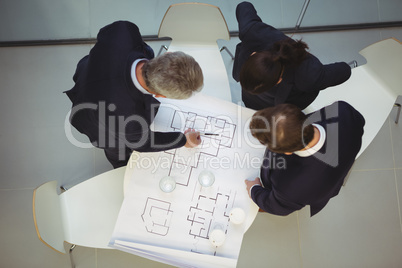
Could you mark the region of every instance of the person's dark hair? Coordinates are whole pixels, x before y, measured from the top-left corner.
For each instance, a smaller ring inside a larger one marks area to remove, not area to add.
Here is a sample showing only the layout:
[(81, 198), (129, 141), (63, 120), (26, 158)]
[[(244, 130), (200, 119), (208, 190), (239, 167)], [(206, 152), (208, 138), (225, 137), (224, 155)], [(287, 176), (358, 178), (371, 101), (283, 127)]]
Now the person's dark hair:
[(290, 104), (281, 104), (274, 107), (271, 107), (258, 111), (254, 114), (250, 123), (250, 130), (252, 135), (273, 152), (280, 153), (284, 153), (288, 152), (291, 153), (305, 148), (314, 138), (314, 127), (308, 122), (307, 117), (297, 106)]
[(288, 37), (287, 39), (276, 42), (271, 49), (263, 51), (258, 51), (249, 57), (242, 67), (240, 73), (240, 82), (242, 89), (252, 94), (259, 94), (265, 91), (269, 90), (277, 84), (286, 67), (299, 65), (307, 56), (308, 54), (307, 50), (308, 48), (307, 44), (300, 40), (294, 40)]

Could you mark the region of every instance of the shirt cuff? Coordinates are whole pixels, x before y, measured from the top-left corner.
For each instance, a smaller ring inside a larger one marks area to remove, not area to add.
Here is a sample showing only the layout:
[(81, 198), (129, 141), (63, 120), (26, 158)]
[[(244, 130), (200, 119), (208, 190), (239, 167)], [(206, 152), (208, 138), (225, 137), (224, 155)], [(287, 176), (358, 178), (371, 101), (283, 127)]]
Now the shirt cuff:
[(249, 195), (250, 194), (251, 197), (252, 190), (255, 186), (259, 186), (262, 187), (262, 186), (258, 184), (254, 184), (253, 187), (252, 185), (249, 191), (250, 191)]

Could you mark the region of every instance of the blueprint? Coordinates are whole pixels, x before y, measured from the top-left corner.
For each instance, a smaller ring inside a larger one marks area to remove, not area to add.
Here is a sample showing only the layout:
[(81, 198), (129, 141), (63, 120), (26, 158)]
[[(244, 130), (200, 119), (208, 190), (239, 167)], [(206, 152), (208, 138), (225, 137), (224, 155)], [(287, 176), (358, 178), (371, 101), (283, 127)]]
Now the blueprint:
[[(113, 247), (149, 258), (184, 267), (194, 267), (192, 262), (197, 263), (196, 267), (209, 267), (208, 263), (214, 262), (231, 267), (235, 267), (244, 233), (254, 218), (257, 209), (246, 192), (244, 179), (257, 177), (260, 169), (248, 166), (250, 158), (261, 158), (264, 151), (262, 147), (249, 146), (243, 139), (242, 129), (247, 122), (239, 120), (238, 107), (230, 103), (218, 103), (226, 111), (220, 115), (218, 108), (208, 109), (199, 106), (200, 100), (190, 105), (172, 101), (161, 106), (153, 126), (154, 131), (183, 131), (189, 128), (204, 132), (212, 133), (217, 135), (203, 136), (200, 146), (190, 149), (184, 147), (172, 150), (154, 153), (142, 153), (134, 152), (127, 166), (125, 182), (125, 197), (110, 244)], [(222, 246), (216, 247), (209, 241), (209, 234), (217, 225), (225, 232), (226, 240)], [(229, 214), (233, 208), (242, 208), (249, 216), (249, 220), (236, 225), (230, 221)], [(159, 188), (159, 180), (166, 176), (172, 176), (176, 182), (175, 191), (168, 193), (162, 192)], [(215, 183), (209, 187), (202, 187), (198, 181), (198, 175), (205, 170), (210, 170), (215, 176)], [(248, 118), (252, 115), (252, 111), (246, 110), (240, 116)], [(212, 106), (215, 99), (207, 101)]]

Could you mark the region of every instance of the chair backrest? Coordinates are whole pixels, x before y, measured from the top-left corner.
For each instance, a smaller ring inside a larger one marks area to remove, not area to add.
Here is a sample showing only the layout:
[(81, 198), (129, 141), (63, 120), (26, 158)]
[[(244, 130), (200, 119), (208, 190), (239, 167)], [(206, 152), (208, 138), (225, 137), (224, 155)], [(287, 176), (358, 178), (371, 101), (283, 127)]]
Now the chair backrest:
[(64, 245), (65, 237), (64, 225), (62, 217), (61, 202), (58, 194), (57, 193), (57, 181), (50, 181), (40, 186), (34, 190), (33, 199), (33, 214), (36, 231), (39, 238), (42, 242), (51, 248), (61, 253), (65, 253)]
[(101, 174), (79, 184), (58, 195), (56, 181), (47, 182), (34, 190), (33, 207), (34, 221), (38, 236), (44, 243), (59, 252), (65, 253), (63, 242), (65, 241), (69, 243), (81, 246), (100, 248), (109, 248), (108, 246), (121, 205), (123, 201), (123, 183), (125, 167), (121, 167)]
[(388, 117), (398, 95), (402, 95), (402, 44), (394, 38), (390, 38), (373, 44), (359, 52), (367, 59), (367, 64), (352, 69), (352, 73), (351, 78), (344, 83), (340, 85), (321, 91), (317, 98), (310, 106), (306, 108), (306, 112), (311, 112), (331, 104), (336, 101), (342, 100), (348, 102), (364, 116), (366, 121), (361, 149), (358, 154), (357, 157), (365, 150), (375, 137)]
[(161, 23), (158, 35), (158, 37), (171, 37), (173, 42), (187, 42), (200, 44), (205, 43), (216, 43), (217, 39), (229, 40), (230, 38), (228, 28), (225, 20), (219, 8), (210, 4), (196, 3), (182, 3), (178, 4), (174, 4), (169, 7)]
[(158, 36), (161, 37), (171, 37), (172, 41), (169, 47), (169, 52), (182, 51), (192, 56), (199, 64), (203, 72), (204, 78), (204, 86), (202, 93), (211, 96), (226, 100), (231, 102), (231, 95), (229, 81), (224, 63), (217, 43), (217, 39), (229, 40), (230, 37), (226, 22), (219, 8), (213, 5), (198, 3), (183, 3), (171, 5), (168, 9), (161, 23)]

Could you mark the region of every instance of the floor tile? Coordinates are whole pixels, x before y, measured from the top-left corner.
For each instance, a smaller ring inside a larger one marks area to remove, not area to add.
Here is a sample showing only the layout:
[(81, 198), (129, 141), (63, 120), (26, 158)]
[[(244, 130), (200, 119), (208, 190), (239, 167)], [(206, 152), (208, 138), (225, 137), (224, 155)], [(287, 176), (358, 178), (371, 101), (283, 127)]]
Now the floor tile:
[(320, 1), (311, 1), (303, 21), (303, 26), (331, 25), (350, 24), (374, 22), (378, 22), (379, 20), (377, 0), (337, 0), (336, 5), (330, 0), (322, 0)]
[(63, 128), (55, 128), (51, 128), (33, 129), (29, 131), (14, 133), (9, 131), (1, 133), (4, 139), (0, 140), (0, 148), (8, 152), (3, 158), (0, 164), (0, 168), (3, 172), (0, 182), (0, 189), (33, 188), (49, 180), (58, 180), (61, 184), (65, 184), (69, 185), (74, 184), (94, 176), (93, 154), (92, 149), (86, 149), (76, 148), (66, 140)]
[(300, 222), (301, 250), (304, 267), (398, 267), (402, 262), (402, 236), (398, 208), (394, 170), (385, 171), (352, 172), (348, 182), (337, 197), (333, 198), (323, 210), (312, 218), (307, 214), (302, 215)]
[(402, 10), (402, 3), (401, 1), (387, 0), (380, 0), (378, 1), (379, 9), (379, 14), (380, 20), (381, 22), (392, 21), (402, 21), (402, 14), (398, 11)]
[(271, 215), (267, 213), (258, 213), (257, 217), (243, 238), (242, 246), (238, 262), (238, 267), (259, 267), (263, 268), (270, 267), (302, 267), (301, 263), (300, 254), (298, 229), (297, 216), (297, 212), (285, 217)]
[[(160, 24), (166, 11), (170, 5), (181, 1), (168, 1), (148, 0), (147, 4), (140, 7), (138, 7), (138, 2), (127, 0), (119, 1), (119, 6), (125, 8), (115, 8), (115, 4), (108, 0), (96, 0), (98, 1), (89, 0), (91, 7), (90, 11), (91, 27), (90, 25), (91, 36), (95, 37), (101, 28), (117, 20), (127, 20), (136, 24), (139, 28), (142, 35), (157, 35)], [(104, 12), (105, 9), (110, 9), (115, 12)], [(104, 14), (101, 16), (98, 14)]]
[[(63, 92), (70, 89), (73, 85), (72, 77), (75, 71), (76, 64), (88, 50), (89, 46), (85, 45), (83, 46), (61, 46), (17, 48), (0, 48), (0, 56), (2, 63), (0, 66), (0, 78), (3, 82), (1, 94), (0, 107), (2, 113), (1, 122), (7, 125), (15, 124), (23, 127), (27, 125), (31, 127), (54, 126), (56, 125), (63, 126), (66, 115), (72, 104)], [(57, 72), (53, 71), (57, 68)]]
[(357, 31), (348, 31), (313, 33), (303, 33), (294, 35), (294, 39), (301, 39), (309, 45), (309, 51), (319, 59), (322, 63), (327, 64), (335, 62), (343, 61), (348, 63), (352, 61), (356, 60), (359, 66), (364, 64), (367, 62), (365, 58), (359, 54), (361, 50), (369, 45), (381, 40), (380, 30), (361, 30)]
[(112, 169), (113, 169), (113, 167), (107, 159), (104, 153), (104, 150), (96, 148), (93, 149), (95, 170), (95, 175), (103, 173)]
[[(311, 26), (308, 21), (318, 16), (315, 14), (313, 12), (314, 7), (311, 8), (312, 1), (308, 4), (307, 9), (304, 9), (304, 16), (302, 13), (304, 5), (307, 1), (290, 0), (281, 1), (282, 5), (282, 13), (283, 13), (282, 17), (283, 23), (282, 28), (291, 28), (295, 27), (299, 23), (300, 23), (299, 27)], [(324, 25), (325, 23), (320, 22), (316, 25)], [(281, 26), (273, 25), (274, 27), (278, 28)], [(299, 22), (299, 17), (302, 20)], [(300, 17), (301, 15), (304, 17)]]
[(0, 252), (0, 267), (41, 267), (45, 268), (62, 267), (71, 267), (68, 256), (60, 254), (48, 247), (39, 240), (36, 233), (33, 220), (32, 203), (33, 191), (30, 189), (23, 189), (19, 190), (0, 190), (0, 211), (3, 216), (0, 219), (0, 236), (3, 242), (2, 249)]
[(399, 39), (397, 40), (402, 41), (402, 32), (401, 27), (394, 27), (390, 28), (387, 28), (381, 29), (381, 39), (385, 39), (393, 37), (394, 38)]
[[(238, 4), (242, 2), (241, 0), (227, 1), (222, 1), (218, 3), (218, 2), (211, 0), (207, 1), (209, 2), (203, 1), (203, 3), (206, 3), (214, 5), (219, 7), (226, 21), (229, 31), (233, 32), (238, 32), (238, 23), (236, 17), (236, 8)], [(276, 1), (270, 0), (266, 1), (263, 2), (266, 3), (273, 5), (277, 5)]]
[(398, 197), (399, 207), (400, 212), (399, 212), (401, 223), (401, 232), (402, 230), (402, 169), (396, 169), (395, 172), (397, 188), (397, 193)]
[(34, 0), (36, 1), (24, 0), (17, 1), (9, 0), (2, 0), (0, 12), (0, 41), (23, 40), (38, 40), (61, 39), (82, 37), (88, 37), (88, 30), (89, 23), (88, 14), (89, 10), (88, 1), (76, 1), (72, 2), (68, 0), (51, 1), (43, 0)]

